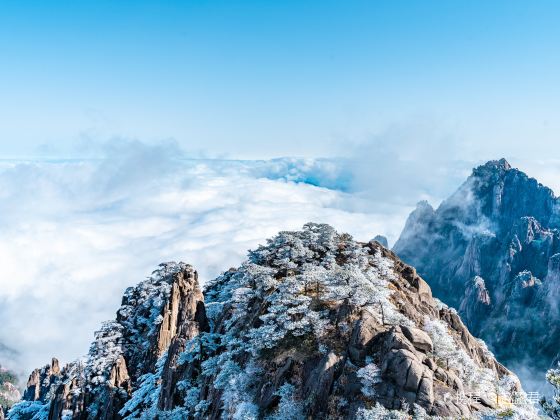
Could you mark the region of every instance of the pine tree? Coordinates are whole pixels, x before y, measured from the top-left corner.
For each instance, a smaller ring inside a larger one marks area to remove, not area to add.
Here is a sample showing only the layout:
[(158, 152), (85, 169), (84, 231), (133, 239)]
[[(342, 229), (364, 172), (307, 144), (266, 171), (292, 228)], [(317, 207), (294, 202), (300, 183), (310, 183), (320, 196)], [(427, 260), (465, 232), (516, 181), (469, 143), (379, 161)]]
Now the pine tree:
[(546, 377), (547, 381), (555, 387), (554, 395), (551, 400), (543, 397), (540, 402), (541, 405), (546, 414), (555, 420), (560, 420), (560, 369), (551, 369), (547, 372)]

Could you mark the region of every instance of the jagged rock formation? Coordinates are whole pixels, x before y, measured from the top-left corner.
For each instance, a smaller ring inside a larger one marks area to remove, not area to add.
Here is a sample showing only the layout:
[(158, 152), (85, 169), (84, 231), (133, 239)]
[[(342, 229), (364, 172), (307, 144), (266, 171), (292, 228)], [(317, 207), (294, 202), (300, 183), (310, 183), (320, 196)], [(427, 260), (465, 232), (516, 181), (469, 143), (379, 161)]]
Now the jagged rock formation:
[[(49, 418), (104, 419), (170, 418), (253, 419), (354, 418), (358, 419), (399, 418), (438, 416), (452, 418), (495, 415), (505, 407), (504, 401), (513, 392), (521, 391), (517, 378), (497, 361), (482, 342), (472, 336), (456, 313), (432, 297), (430, 287), (410, 267), (377, 242), (359, 243), (325, 225), (308, 224), (301, 232), (283, 232), (253, 252), (242, 266), (228, 271), (206, 285), (204, 298), (198, 286), (196, 271), (186, 264), (164, 264), (151, 278), (126, 292), (116, 321), (105, 324), (97, 334), (85, 363), (76, 362), (59, 371), (54, 364), (33, 373), (24, 400), (9, 412), (9, 419)], [(512, 407), (523, 418), (533, 418), (534, 414), (528, 407)]]
[(394, 250), (404, 261), (415, 266), (420, 274), (429, 281), (436, 297), (457, 308), (471, 331), (486, 341), (500, 360), (509, 365), (532, 364), (544, 381), (544, 372), (557, 357), (560, 343), (560, 313), (558, 309), (560, 290), (560, 203), (551, 190), (511, 166), (503, 159), (476, 168), (466, 182), (436, 210), (423, 201), (411, 215)]
[(38, 413), (42, 418), (57, 419), (62, 417), (77, 418), (115, 419), (121, 417), (118, 413), (129, 399), (134, 388), (142, 376), (155, 370), (157, 362), (166, 351), (172, 339), (181, 331), (197, 333), (196, 326), (200, 325), (203, 331), (206, 327), (202, 294), (198, 287), (197, 274), (190, 265), (170, 263), (160, 265), (150, 278), (125, 292), (116, 320), (105, 323), (96, 334), (87, 358), (70, 364), (61, 371), (55, 358), (51, 364), (31, 373), (23, 399), (25, 401), (9, 413), (9, 418), (31, 418)]
[(44, 400), (53, 384), (58, 380), (61, 374), (58, 359), (53, 358), (50, 365), (47, 365), (40, 369), (35, 369), (30, 375), (23, 398), (26, 400)]

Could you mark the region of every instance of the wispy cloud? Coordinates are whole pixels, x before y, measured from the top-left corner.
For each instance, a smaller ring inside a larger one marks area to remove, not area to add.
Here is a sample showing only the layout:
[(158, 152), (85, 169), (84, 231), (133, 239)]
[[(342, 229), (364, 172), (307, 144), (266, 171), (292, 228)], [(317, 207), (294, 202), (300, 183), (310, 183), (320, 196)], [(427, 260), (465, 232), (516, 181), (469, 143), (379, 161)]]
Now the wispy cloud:
[(438, 201), (451, 194), (469, 173), (475, 160), (462, 140), (450, 134), (446, 129), (426, 121), (411, 120), (406, 123), (393, 125), (378, 133), (372, 135), (362, 142), (350, 147), (346, 147), (344, 151), (348, 157), (346, 170), (352, 174), (351, 190), (375, 198), (384, 203), (413, 204), (421, 200)]

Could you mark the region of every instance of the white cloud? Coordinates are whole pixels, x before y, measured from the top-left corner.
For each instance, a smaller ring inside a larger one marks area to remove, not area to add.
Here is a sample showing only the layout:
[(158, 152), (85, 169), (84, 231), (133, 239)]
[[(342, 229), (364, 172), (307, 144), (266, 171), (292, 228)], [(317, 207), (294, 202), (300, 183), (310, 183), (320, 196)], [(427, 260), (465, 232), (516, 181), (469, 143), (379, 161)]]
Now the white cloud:
[[(194, 264), (204, 281), (239, 263), (245, 257), (247, 249), (252, 248), (280, 230), (301, 228), (308, 221), (326, 222), (365, 241), (380, 233), (386, 234), (394, 242), (410, 209), (407, 205), (374, 206), (372, 198), (338, 190), (336, 165), (328, 162), (282, 160), (253, 162), (183, 159), (180, 151), (172, 145), (152, 146), (131, 142), (119, 142), (105, 151), (105, 157), (97, 160), (50, 162), (5, 162), (0, 169), (0, 297), (0, 341), (19, 352), (18, 367), (25, 373), (55, 356), (67, 361), (87, 352), (93, 333), (103, 320), (113, 318), (124, 289), (144, 278), (162, 261), (179, 260)], [(314, 180), (328, 182), (331, 189), (314, 185)]]
[[(247, 161), (188, 159), (174, 143), (151, 145), (128, 141), (117, 141), (88, 148), (89, 160), (5, 162), (0, 164), (0, 320), (0, 348), (0, 362), (19, 368), (22, 374), (56, 356), (67, 361), (87, 352), (93, 333), (103, 320), (113, 318), (125, 288), (143, 279), (162, 261), (183, 260), (198, 268), (202, 282), (241, 262), (248, 250), (283, 229), (298, 229), (308, 221), (326, 222), (362, 241), (381, 233), (394, 243), (412, 206), (422, 198), (436, 204), (456, 189), (473, 167), (460, 148), (449, 145), (445, 136), (439, 136), (428, 127), (396, 127), (360, 145), (347, 148), (345, 157), (338, 159), (303, 159), (287, 158), (264, 161)], [(538, 162), (512, 159), (512, 163), (554, 186), (557, 161)]]
[(417, 121), (412, 120), (405, 124), (394, 124), (383, 131), (370, 136), (367, 140), (350, 147), (346, 146), (345, 151), (349, 156), (346, 162), (346, 170), (351, 173), (350, 189), (369, 197), (378, 198), (379, 204), (384, 205), (388, 203), (411, 205), (425, 199), (436, 205), (444, 198), (450, 195), (466, 178), (479, 157), (474, 157), (468, 146), (459, 138), (450, 134), (446, 128), (422, 119)]
[[(383, 233), (394, 244), (409, 212), (419, 199), (428, 199), (435, 205), (459, 186), (473, 166), (456, 146), (448, 146), (446, 138), (425, 127), (399, 127), (356, 147), (348, 147), (344, 159), (300, 159), (288, 158), (263, 161), (247, 161), (188, 159), (174, 143), (148, 145), (138, 142), (116, 141), (87, 150), (90, 160), (2, 162), (0, 168), (0, 342), (19, 353), (0, 347), (0, 362), (20, 368), (23, 374), (56, 356), (67, 361), (87, 352), (93, 333), (103, 320), (113, 318), (125, 288), (143, 279), (162, 261), (180, 260), (193, 264), (199, 271), (202, 282), (241, 262), (248, 250), (283, 229), (298, 229), (308, 221), (325, 222), (364, 241)], [(546, 181), (553, 181), (557, 161), (539, 163), (518, 161)]]

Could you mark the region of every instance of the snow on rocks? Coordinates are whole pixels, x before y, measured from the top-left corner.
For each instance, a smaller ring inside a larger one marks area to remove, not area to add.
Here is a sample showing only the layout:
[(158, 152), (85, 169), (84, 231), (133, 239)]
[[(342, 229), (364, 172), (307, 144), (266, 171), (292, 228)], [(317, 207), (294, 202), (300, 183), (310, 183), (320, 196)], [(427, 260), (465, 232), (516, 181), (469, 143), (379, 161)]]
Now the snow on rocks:
[[(198, 285), (196, 272), (187, 264), (164, 264), (149, 279), (126, 291), (115, 321), (104, 324), (97, 334), (83, 371), (66, 374), (66, 387), (61, 387), (62, 380), (55, 381), (56, 389), (40, 401), (23, 401), (10, 412), (11, 418), (22, 418), (25, 410), (47, 411), (84, 416), (91, 419), (122, 418), (298, 419), (309, 418), (418, 418), (491, 415), (504, 408), (486, 395), (475, 401), (458, 401), (464, 391), (473, 390), (472, 378), (489, 385), (514, 376), (496, 361), (483, 344), (470, 335), (455, 312), (434, 301), (429, 286), (410, 268), (378, 242), (360, 243), (326, 225), (309, 223), (299, 232), (282, 232), (249, 254), (247, 260), (238, 268), (229, 270), (207, 284), (203, 297)], [(514, 380), (509, 382), (508, 392), (520, 391), (519, 383)], [(83, 397), (78, 400), (69, 400), (72, 390)]]

